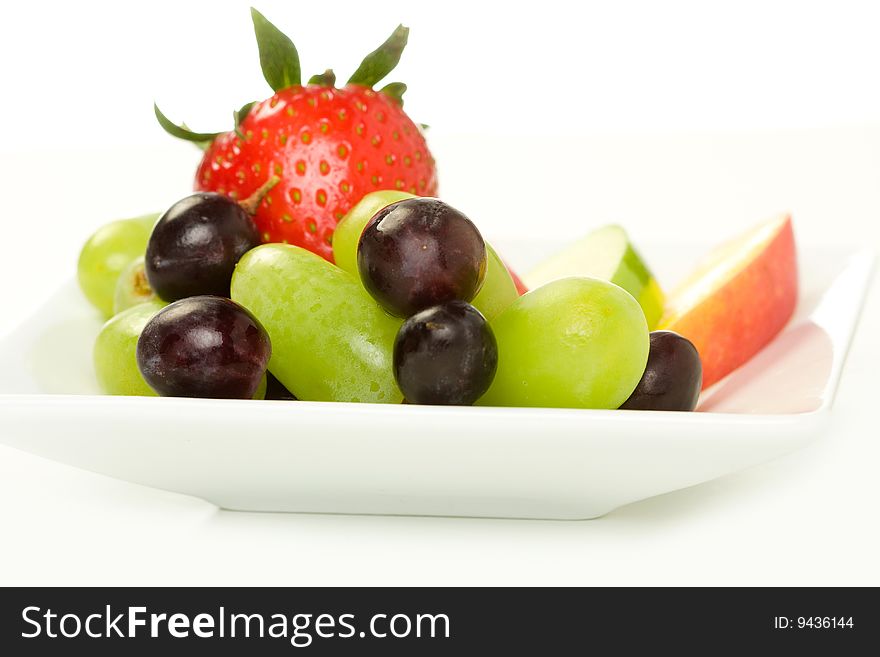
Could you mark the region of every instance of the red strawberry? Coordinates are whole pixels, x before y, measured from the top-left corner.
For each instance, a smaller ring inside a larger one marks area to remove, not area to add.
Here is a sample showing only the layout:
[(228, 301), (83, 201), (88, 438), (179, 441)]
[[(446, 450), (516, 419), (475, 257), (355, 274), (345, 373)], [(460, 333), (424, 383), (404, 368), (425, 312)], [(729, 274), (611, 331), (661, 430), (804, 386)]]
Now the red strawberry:
[(344, 88), (336, 88), (332, 70), (312, 78), (306, 86), (301, 85), (298, 55), (291, 41), (254, 9), (252, 13), (264, 75), (276, 93), (262, 102), (249, 104), (236, 113), (236, 131), (203, 135), (170, 123), (156, 107), (157, 119), (170, 134), (207, 145), (196, 175), (196, 190), (215, 191), (240, 200), (250, 197), (262, 186), (272, 186), (255, 209), (254, 218), (265, 242), (286, 242), (302, 246), (332, 261), (331, 238), (337, 222), (367, 193), (380, 189), (398, 189), (425, 196), (437, 194), (437, 179), (434, 161), (419, 127), (402, 111), (402, 95), (406, 88), (402, 83), (391, 83), (378, 92), (371, 88), (395, 67), (407, 40), (408, 29), (400, 26), (381, 47), (366, 57)]
[(365, 87), (353, 86), (337, 89), (312, 86), (284, 89), (254, 107), (238, 128), (244, 138), (233, 132), (220, 135), (206, 151), (196, 175), (196, 189), (226, 193), (234, 198), (245, 199), (274, 174), (281, 179), (262, 200), (254, 217), (264, 241), (289, 241), (332, 259), (331, 237), (337, 223), (364, 194), (379, 189), (399, 189), (422, 195), (436, 195), (437, 185), (434, 164), (422, 134), (396, 103), (386, 95)]

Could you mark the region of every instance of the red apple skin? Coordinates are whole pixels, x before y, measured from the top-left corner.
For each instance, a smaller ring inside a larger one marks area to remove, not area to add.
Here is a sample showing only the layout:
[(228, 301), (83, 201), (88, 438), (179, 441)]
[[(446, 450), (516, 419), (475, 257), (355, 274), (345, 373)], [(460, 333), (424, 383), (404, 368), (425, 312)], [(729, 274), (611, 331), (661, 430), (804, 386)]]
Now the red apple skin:
[[(695, 345), (702, 360), (704, 390), (749, 360), (778, 334), (790, 319), (796, 307), (798, 296), (798, 273), (796, 251), (791, 216), (779, 219), (780, 227), (759, 249), (748, 254), (729, 254), (728, 259), (733, 275), (720, 283), (718, 287), (691, 307), (678, 310), (674, 316), (661, 321), (662, 329), (674, 331), (687, 338)], [(752, 257), (751, 261), (742, 264), (741, 257)]]
[(512, 279), (514, 283), (518, 293), (521, 296), (529, 291), (527, 286), (525, 284), (512, 268), (502, 259), (505, 264)]

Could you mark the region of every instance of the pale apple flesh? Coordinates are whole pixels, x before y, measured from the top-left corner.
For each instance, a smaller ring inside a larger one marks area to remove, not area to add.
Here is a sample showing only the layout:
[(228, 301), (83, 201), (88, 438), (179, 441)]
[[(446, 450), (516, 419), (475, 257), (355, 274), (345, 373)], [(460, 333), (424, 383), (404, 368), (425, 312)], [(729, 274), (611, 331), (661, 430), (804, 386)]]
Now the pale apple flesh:
[(704, 390), (746, 362), (771, 341), (785, 326), (794, 312), (798, 297), (798, 275), (796, 249), (790, 215), (782, 215), (760, 225), (738, 238), (719, 247), (669, 296), (659, 328), (674, 331), (689, 339), (696, 346), (702, 361)]
[(589, 276), (612, 282), (630, 293), (639, 303), (645, 315), (649, 328), (654, 329), (663, 311), (664, 295), (654, 276), (632, 244), (626, 232), (622, 227), (613, 224), (598, 228), (580, 240), (573, 243), (562, 251), (542, 262), (526, 275), (526, 282), (532, 290), (555, 280), (569, 277)]

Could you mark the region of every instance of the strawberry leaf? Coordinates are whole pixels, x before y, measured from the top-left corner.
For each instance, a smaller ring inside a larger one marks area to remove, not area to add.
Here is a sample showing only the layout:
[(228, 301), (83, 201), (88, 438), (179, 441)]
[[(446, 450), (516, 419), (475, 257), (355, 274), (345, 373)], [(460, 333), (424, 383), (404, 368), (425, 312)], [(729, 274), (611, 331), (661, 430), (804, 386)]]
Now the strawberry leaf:
[(204, 150), (220, 133), (197, 133), (190, 130), (184, 125), (178, 125), (169, 120), (161, 111), (156, 103), (154, 103), (154, 113), (161, 127), (169, 134), (180, 139), (196, 143)]
[(407, 89), (407, 84), (400, 82), (392, 82), (383, 87), (379, 92), (388, 96), (402, 107), (403, 105), (403, 95)]
[(234, 122), (236, 128), (239, 127), (248, 115), (253, 107), (257, 103), (254, 101), (244, 104), (240, 109), (233, 112)]
[(234, 131), (239, 138), (244, 139), (245, 137), (240, 128), (242, 123), (248, 115), (256, 102), (255, 100), (244, 105), (238, 110), (233, 111), (234, 126)]
[(409, 29), (400, 24), (385, 42), (377, 49), (365, 57), (361, 64), (347, 83), (372, 87), (388, 75), (396, 66), (407, 43)]
[(276, 92), (289, 87), (301, 85), (301, 76), (300, 63), (297, 50), (292, 41), (255, 9), (251, 8), (252, 19), (258, 46), (261, 66), (264, 77), (272, 89)]
[(321, 86), (332, 87), (335, 85), (336, 79), (335, 72), (331, 69), (327, 69), (323, 73), (314, 75), (310, 78), (308, 84)]

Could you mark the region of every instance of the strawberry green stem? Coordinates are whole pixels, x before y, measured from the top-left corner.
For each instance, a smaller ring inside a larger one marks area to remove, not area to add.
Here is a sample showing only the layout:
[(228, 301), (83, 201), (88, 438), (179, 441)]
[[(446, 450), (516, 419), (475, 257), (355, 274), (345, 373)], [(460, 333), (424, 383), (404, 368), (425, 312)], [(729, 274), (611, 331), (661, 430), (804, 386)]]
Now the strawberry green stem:
[(384, 86), (379, 92), (386, 95), (389, 97), (402, 107), (403, 105), (403, 95), (407, 89), (407, 84), (400, 82), (393, 82)]
[(175, 124), (163, 114), (156, 103), (154, 103), (154, 113), (161, 127), (168, 133), (177, 138), (195, 143), (204, 149), (221, 133), (197, 133), (190, 130), (183, 125), (179, 125)]
[(296, 48), (292, 41), (256, 9), (251, 8), (252, 21), (259, 51), (260, 63), (264, 77), (274, 92), (301, 84), (301, 74), (299, 56)]
[(266, 195), (281, 179), (277, 176), (272, 176), (252, 194), (247, 198), (238, 203), (251, 216), (255, 215), (260, 203)]
[(358, 68), (348, 81), (349, 84), (362, 85), (368, 87), (372, 87), (388, 75), (396, 66), (407, 43), (409, 29), (400, 24), (385, 42), (378, 48), (366, 56)]
[(335, 72), (331, 69), (327, 69), (324, 73), (313, 75), (309, 80), (308, 84), (321, 86), (332, 87), (335, 85), (336, 79)]
[(254, 100), (242, 106), (239, 110), (233, 112), (234, 124), (238, 128), (248, 115), (253, 107), (256, 103)]

